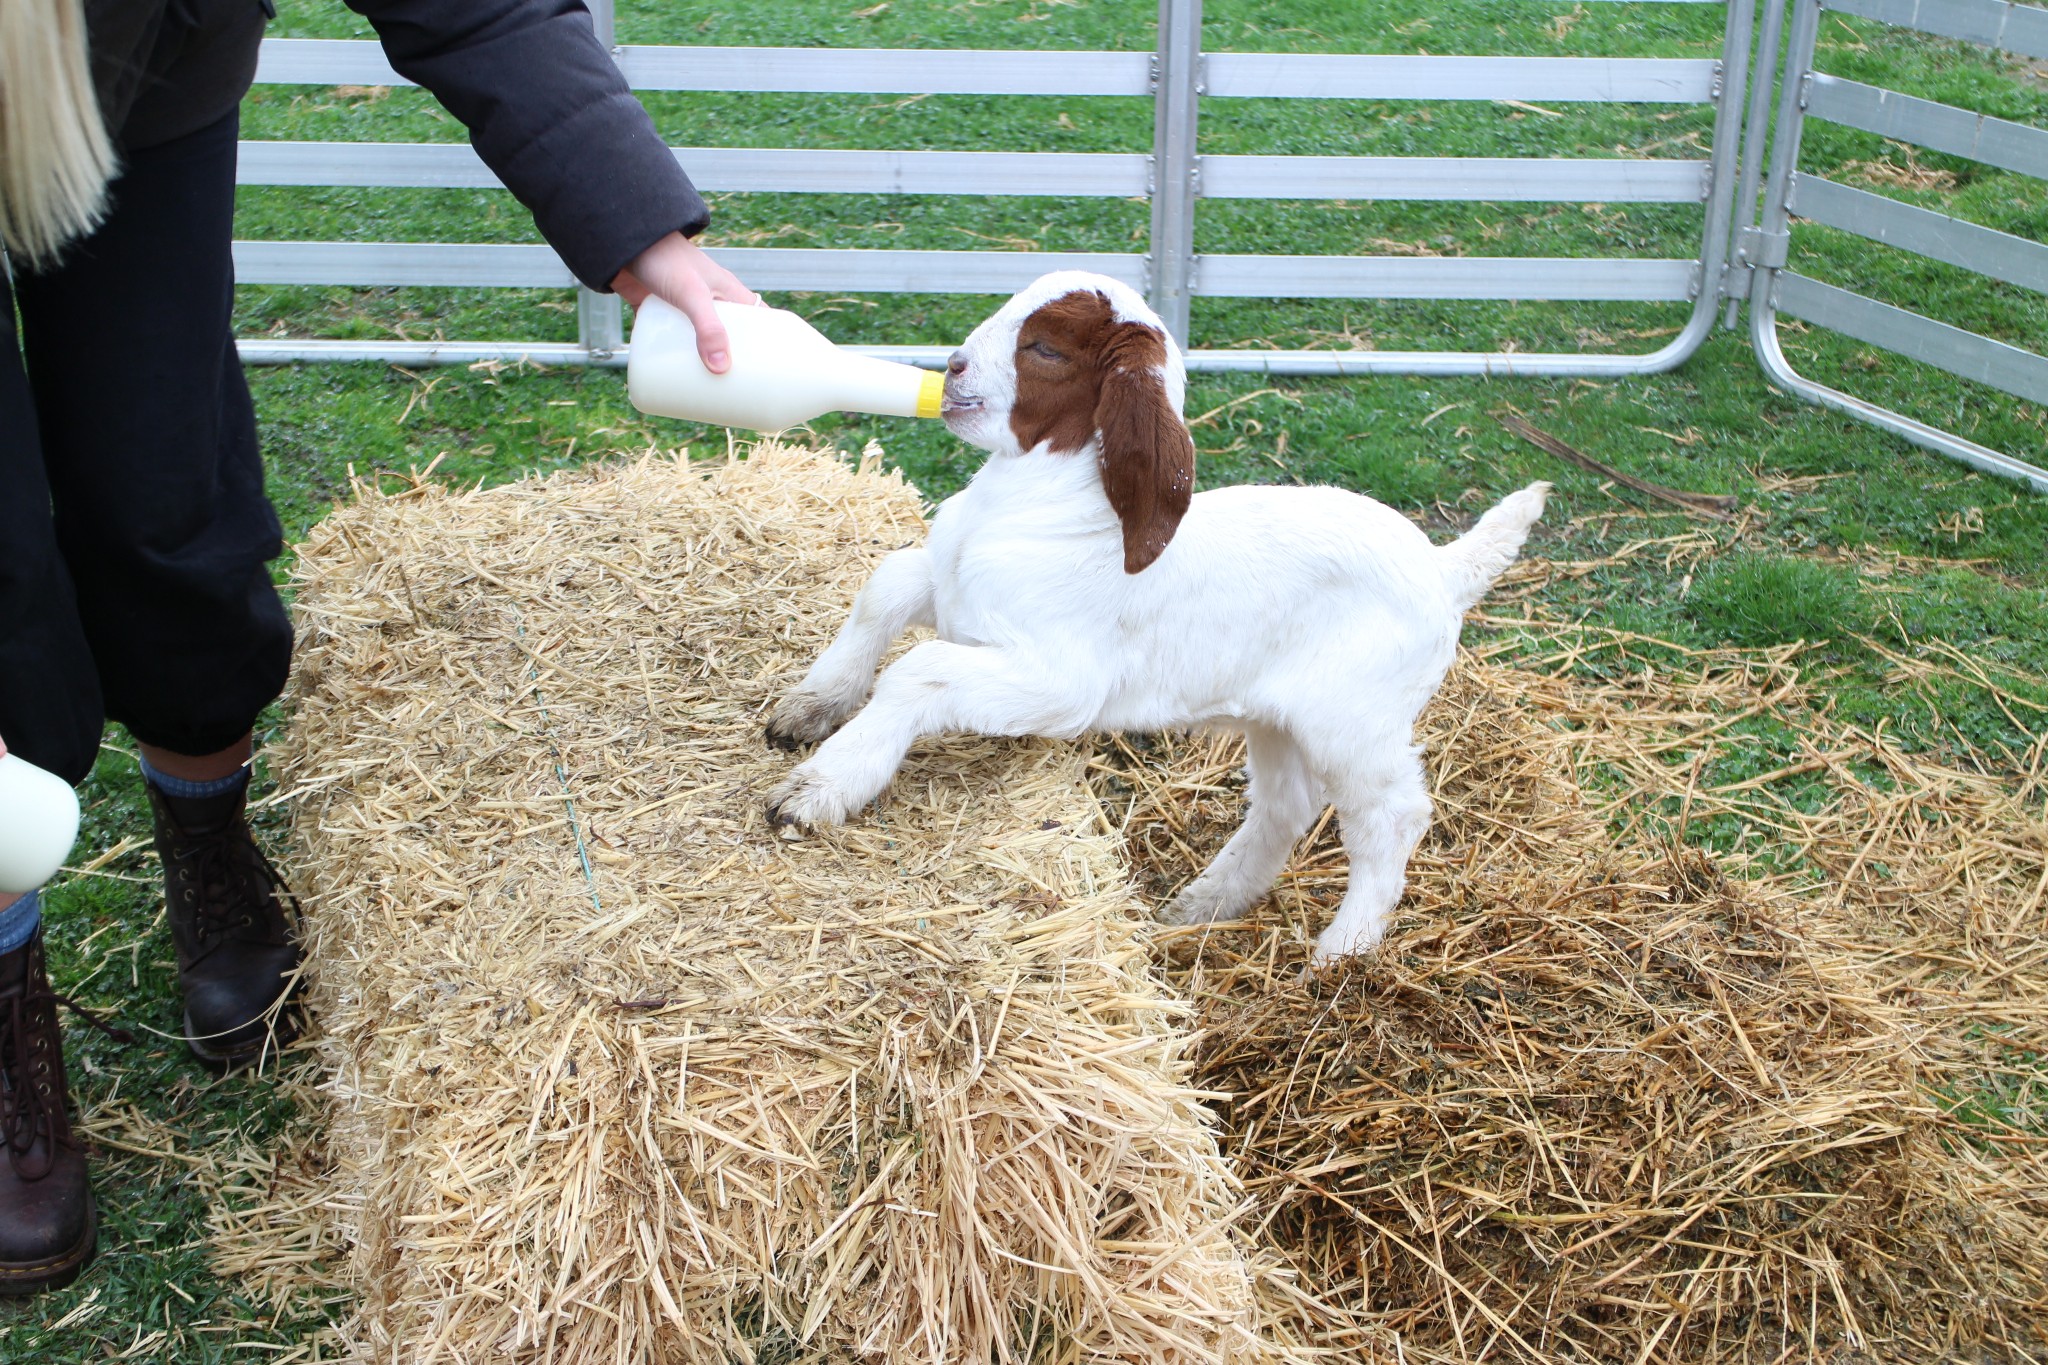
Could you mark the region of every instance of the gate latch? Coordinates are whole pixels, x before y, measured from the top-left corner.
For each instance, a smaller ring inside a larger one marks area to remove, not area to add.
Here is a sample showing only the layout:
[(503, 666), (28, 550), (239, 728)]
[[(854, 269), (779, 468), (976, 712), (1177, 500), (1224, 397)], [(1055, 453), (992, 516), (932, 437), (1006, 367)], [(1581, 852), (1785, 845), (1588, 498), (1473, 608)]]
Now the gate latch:
[(1737, 262), (1750, 268), (1779, 269), (1786, 265), (1789, 255), (1790, 231), (1767, 232), (1753, 226), (1741, 229), (1737, 235), (1735, 255)]

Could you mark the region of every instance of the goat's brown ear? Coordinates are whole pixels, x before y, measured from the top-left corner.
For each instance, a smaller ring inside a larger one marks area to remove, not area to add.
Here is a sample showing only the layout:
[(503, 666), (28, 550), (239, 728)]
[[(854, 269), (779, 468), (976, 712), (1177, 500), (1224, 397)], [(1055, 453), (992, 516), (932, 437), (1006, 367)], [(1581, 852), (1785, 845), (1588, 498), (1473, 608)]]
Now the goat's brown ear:
[(1103, 349), (1103, 367), (1095, 419), (1100, 438), (1100, 464), (1105, 493), (1122, 524), (1125, 572), (1135, 574), (1150, 566), (1166, 548), (1188, 508), (1193, 491), (1195, 454), (1191, 435), (1166, 393), (1163, 375), (1166, 353), (1163, 339), (1155, 329), (1139, 323), (1121, 323)]

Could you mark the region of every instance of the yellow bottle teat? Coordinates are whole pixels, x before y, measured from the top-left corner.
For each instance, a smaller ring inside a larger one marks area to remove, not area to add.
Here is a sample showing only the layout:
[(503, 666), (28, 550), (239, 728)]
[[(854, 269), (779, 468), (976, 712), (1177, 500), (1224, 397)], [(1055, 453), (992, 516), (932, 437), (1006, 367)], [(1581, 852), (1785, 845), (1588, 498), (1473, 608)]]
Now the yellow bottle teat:
[(935, 418), (940, 416), (944, 393), (944, 377), (941, 373), (926, 371), (918, 394), (916, 417), (921, 418)]

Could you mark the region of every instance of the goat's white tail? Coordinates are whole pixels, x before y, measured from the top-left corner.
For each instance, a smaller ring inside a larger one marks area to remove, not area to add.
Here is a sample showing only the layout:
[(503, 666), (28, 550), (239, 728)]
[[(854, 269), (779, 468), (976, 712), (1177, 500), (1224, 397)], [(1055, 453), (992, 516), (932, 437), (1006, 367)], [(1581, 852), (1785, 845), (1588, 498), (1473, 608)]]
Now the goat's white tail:
[(1492, 584), (1515, 560), (1532, 525), (1541, 517), (1552, 484), (1539, 481), (1508, 496), (1486, 512), (1468, 533), (1438, 550), (1446, 571), (1445, 582), (1461, 612), (1476, 604)]

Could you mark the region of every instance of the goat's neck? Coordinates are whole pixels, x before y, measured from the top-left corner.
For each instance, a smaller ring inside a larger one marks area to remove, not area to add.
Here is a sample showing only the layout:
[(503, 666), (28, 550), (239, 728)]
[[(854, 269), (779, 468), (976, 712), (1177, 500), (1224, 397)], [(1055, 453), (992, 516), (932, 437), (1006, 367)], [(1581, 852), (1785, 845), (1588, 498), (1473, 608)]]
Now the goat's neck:
[(1049, 453), (1040, 448), (1018, 454), (996, 454), (986, 461), (971, 483), (976, 500), (986, 514), (1070, 521), (1075, 531), (1105, 520), (1115, 521), (1101, 482), (1097, 445), (1093, 442), (1078, 452)]

